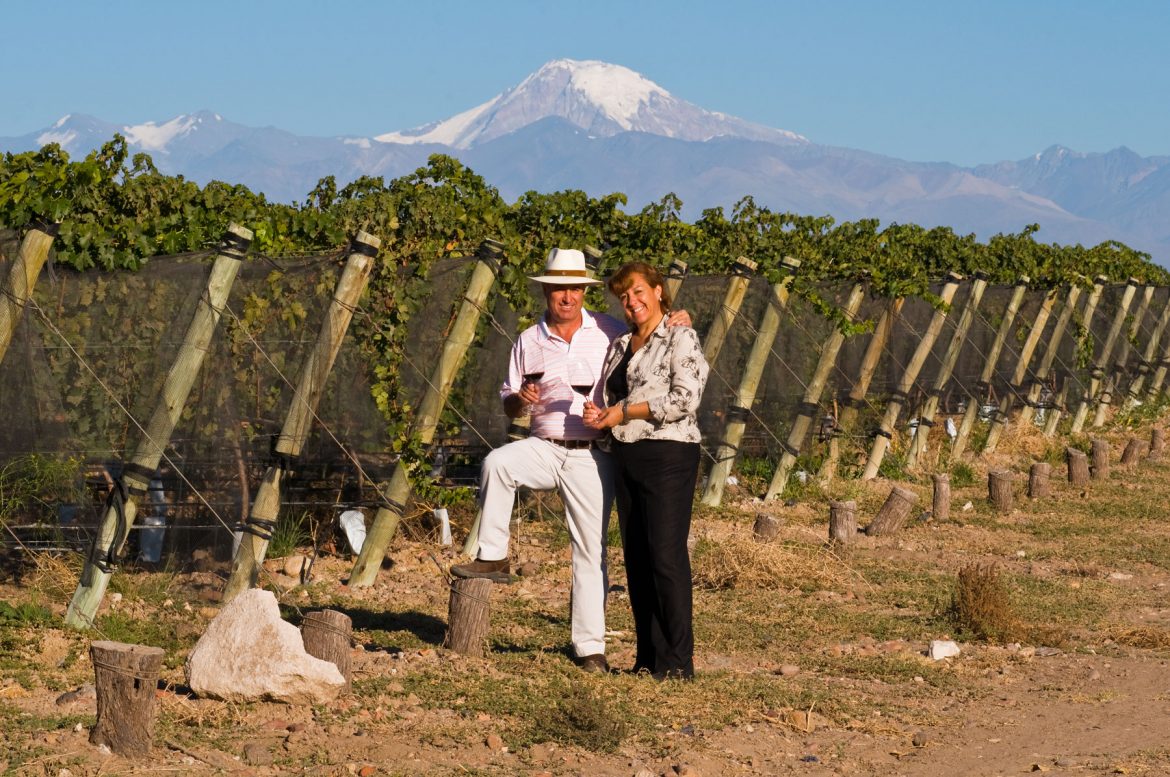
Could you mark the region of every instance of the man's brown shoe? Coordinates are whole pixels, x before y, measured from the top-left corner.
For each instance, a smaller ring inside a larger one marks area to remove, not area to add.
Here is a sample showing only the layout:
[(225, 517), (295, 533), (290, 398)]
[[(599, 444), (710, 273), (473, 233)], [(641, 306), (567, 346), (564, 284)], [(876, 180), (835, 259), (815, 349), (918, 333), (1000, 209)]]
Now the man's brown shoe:
[(610, 669), (606, 658), (604, 654), (598, 653), (585, 656), (580, 659), (580, 666), (583, 671), (589, 673), (609, 673)]
[(465, 579), (476, 578), (483, 578), (498, 583), (510, 583), (513, 579), (510, 573), (510, 565), (507, 559), (495, 561), (486, 561), (477, 559), (474, 561), (459, 565), (453, 565), (450, 569), (451, 574), (456, 577)]

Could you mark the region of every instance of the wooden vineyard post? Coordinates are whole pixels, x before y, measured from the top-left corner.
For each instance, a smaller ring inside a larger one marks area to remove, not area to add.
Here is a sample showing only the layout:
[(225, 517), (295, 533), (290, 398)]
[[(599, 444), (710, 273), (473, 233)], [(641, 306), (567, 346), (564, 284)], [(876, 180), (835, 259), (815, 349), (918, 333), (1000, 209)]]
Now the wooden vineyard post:
[(918, 424), (913, 435), (908, 458), (909, 467), (922, 468), (928, 450), (930, 433), (934, 425), (943, 390), (951, 378), (955, 366), (979, 307), (987, 285), (987, 276), (981, 272), (976, 274), (968, 297), (937, 372), (927, 399), (918, 417)]
[[(1146, 395), (1148, 400), (1155, 400), (1160, 396), (1170, 363), (1170, 337), (1166, 337), (1161, 354), (1161, 358), (1158, 360), (1157, 365), (1151, 378), (1150, 384)], [(1170, 307), (1170, 301), (1169, 299), (1166, 306)]]
[(379, 239), (361, 230), (351, 242), (348, 258), (327, 311), (314, 348), (305, 361), (282, 428), (274, 446), (275, 460), (267, 469), (256, 494), (248, 517), (241, 528), (240, 539), (223, 595), (225, 604), (256, 584), (278, 516), (281, 503), (280, 482), (285, 473), (291, 471), (307, 439), (322, 392), (371, 271), (381, 243)]
[[(505, 257), (502, 244), (486, 239), (479, 247), (476, 262), (461, 303), (414, 419), (411, 431), (426, 446), (432, 442), (443, 409), (467, 352), (473, 343), (480, 316)], [(404, 466), (397, 466), (388, 481), (380, 486), (379, 490), (384, 503), (378, 510), (351, 573), (349, 585), (359, 587), (369, 586), (373, 583), (411, 495), (412, 486)]]
[(1152, 461), (1157, 461), (1161, 458), (1165, 445), (1165, 433), (1163, 428), (1156, 427), (1151, 430), (1151, 439), (1149, 448), (1148, 459)]
[(450, 585), (448, 628), (444, 641), (444, 647), (459, 653), (475, 657), (483, 657), (486, 640), (490, 629), (490, 597), (493, 585), (491, 581), (483, 578), (453, 580)]
[[(839, 432), (847, 432), (853, 429), (860, 407), (864, 401), (880, 360), (881, 356), (905, 301), (904, 296), (892, 299), (880, 315), (863, 356), (857, 379), (850, 391), (837, 419), (836, 425)], [(827, 456), (819, 474), (822, 480), (832, 480), (835, 476), (840, 454), (839, 434), (834, 434), (830, 437)]]
[[(1091, 331), (1092, 323), (1095, 313), (1103, 292), (1104, 285), (1107, 281), (1106, 277), (1100, 276), (1094, 280), (1094, 284), (1087, 298), (1080, 322), (1086, 331)], [(1065, 407), (1065, 397), (1068, 387), (1068, 383), (1066, 379), (1062, 388), (1062, 397), (1048, 412), (1044, 429), (1044, 435), (1049, 438), (1055, 435)], [(1038, 374), (1037, 380), (1043, 380)]]
[(1029, 499), (1038, 499), (1047, 498), (1051, 492), (1050, 486), (1051, 464), (1044, 462), (1034, 462), (1031, 467), (1029, 473), (1028, 492)]
[(350, 688), (351, 674), (352, 618), (339, 611), (326, 609), (305, 614), (301, 627), (302, 638), (305, 650), (311, 656), (335, 664), (346, 682), (346, 690)]
[(751, 279), (757, 268), (757, 263), (741, 256), (734, 262), (722, 305), (718, 310), (710, 328), (703, 339), (703, 354), (709, 365), (714, 363), (737, 315), (750, 284)]
[(153, 741), (155, 718), (155, 702), (158, 679), (165, 653), (161, 648), (127, 644), (109, 641), (96, 641), (90, 645), (90, 655), (94, 666), (97, 701), (96, 722), (88, 739), (93, 745), (107, 745), (112, 752), (127, 758), (140, 758), (149, 755)]
[(1107, 440), (1099, 438), (1095, 438), (1091, 440), (1091, 476), (1093, 480), (1103, 480), (1108, 479), (1110, 470), (1110, 446)]
[(680, 307), (678, 303), (680, 290), (687, 274), (688, 268), (688, 263), (679, 259), (674, 259), (669, 266), (665, 278), (666, 289), (676, 308)]
[(1136, 368), (1137, 375), (1130, 383), (1127, 389), (1125, 406), (1131, 409), (1139, 404), (1142, 393), (1146, 380), (1150, 375), (1154, 358), (1167, 326), (1170, 322), (1170, 288), (1168, 288), (1168, 298), (1162, 302), (1162, 310), (1151, 336), (1146, 343), (1142, 354)]
[[(893, 437), (894, 427), (901, 412), (906, 399), (940, 332), (947, 315), (944, 309), (936, 309), (918, 345), (905, 369), (896, 390), (888, 402), (879, 428), (874, 439), (861, 480), (871, 480), (877, 476), (883, 459)], [(942, 303), (949, 306), (961, 280), (960, 276), (950, 273), (940, 294)]]
[[(986, 356), (978, 384), (985, 392), (989, 387), (997, 364), (1023, 300), (1030, 279), (1025, 275), (1014, 288), (990, 349)], [(970, 397), (951, 449), (951, 458), (955, 459), (964, 452), (971, 432), (977, 419), (983, 396)]]
[(1116, 360), (1113, 370), (1105, 380), (1096, 407), (1091, 428), (1099, 428), (1103, 426), (1108, 415), (1109, 406), (1113, 403), (1116, 393), (1124, 374), (1129, 351), (1137, 341), (1141, 326), (1156, 288), (1151, 285), (1144, 288), (1142, 296), (1128, 331), (1128, 337), (1122, 339), (1119, 345), (1121, 351)]
[(727, 478), (731, 471), (767, 360), (780, 327), (781, 313), (787, 307), (790, 287), (800, 263), (798, 259), (788, 257), (781, 263), (786, 275), (772, 287), (772, 297), (764, 312), (745, 366), (736, 395), (735, 405), (727, 409), (723, 436), (718, 446), (701, 500), (704, 505), (718, 506), (721, 501)]
[(849, 545), (855, 540), (858, 532), (856, 513), (856, 501), (830, 501), (829, 528), (830, 541), (840, 545)]
[(918, 499), (917, 493), (895, 484), (882, 507), (871, 523), (866, 528), (865, 533), (869, 536), (878, 536), (892, 533), (900, 529), (910, 515)]
[(753, 536), (757, 541), (767, 542), (775, 539), (779, 534), (782, 524), (781, 519), (763, 512), (757, 514), (753, 526)]
[(232, 223), (224, 234), (206, 284), (179, 350), (165, 380), (160, 397), (133, 456), (125, 466), (114, 497), (105, 508), (100, 526), (94, 537), (75, 592), (65, 616), (65, 623), (74, 628), (87, 628), (91, 626), (136, 516), (137, 500), (146, 493), (188, 399), (229, 296), (240, 266), (250, 246), (253, 232)]
[(1074, 415), (1070, 431), (1074, 434), (1081, 432), (1087, 419), (1090, 406), (1096, 400), (1104, 378), (1104, 369), (1110, 358), (1123, 326), (1135, 293), (1137, 281), (1131, 278), (1127, 283), (1106, 339), (1090, 373), (1089, 385), (1084, 393)]
[(1067, 471), (1068, 482), (1075, 487), (1088, 486), (1090, 479), (1090, 474), (1088, 456), (1082, 451), (1070, 447), (1066, 449)]
[[(800, 450), (804, 443), (815, 417), (819, 412), (819, 406), (827, 380), (836, 364), (839, 352), (845, 340), (845, 334), (835, 325), (822, 347), (816, 368), (807, 385), (798, 414), (791, 427), (779, 463), (764, 498), (768, 500), (780, 497), (786, 485)], [(865, 285), (857, 282), (852, 288), (842, 311), (845, 318), (851, 322), (855, 319), (864, 297)]]
[(1014, 505), (1014, 481), (1012, 472), (1008, 470), (995, 470), (988, 473), (989, 500), (995, 510), (1001, 513), (1010, 512)]
[(0, 363), (2, 363), (25, 307), (46, 261), (59, 227), (57, 224), (35, 223), (24, 235), (17, 256), (10, 266), (8, 275), (0, 292)]
[(1135, 437), (1128, 438), (1119, 463), (1126, 468), (1131, 468), (1138, 463), (1144, 451), (1144, 444)]
[(1045, 384), (1051, 372), (1052, 366), (1059, 351), (1059, 347), (1076, 308), (1082, 289), (1074, 284), (1069, 287), (1063, 309), (1058, 317), (1046, 344), (1044, 353), (1033, 375), (1024, 403), (1019, 412), (1017, 421), (1021, 426), (1032, 422)]
[(950, 512), (951, 493), (950, 478), (947, 473), (937, 473), (932, 476), (933, 485), (932, 492), (932, 519), (938, 521), (944, 521), (949, 520)]
[(1051, 290), (1045, 296), (1040, 308), (1032, 324), (1024, 344), (1020, 351), (1016, 366), (1012, 373), (1009, 389), (1002, 398), (991, 421), (983, 452), (987, 453), (995, 450), (1004, 429), (1009, 422), (1017, 394), (1022, 392), (1022, 385), (1027, 373), (1027, 369), (1038, 346), (1056, 299), (1055, 290)]

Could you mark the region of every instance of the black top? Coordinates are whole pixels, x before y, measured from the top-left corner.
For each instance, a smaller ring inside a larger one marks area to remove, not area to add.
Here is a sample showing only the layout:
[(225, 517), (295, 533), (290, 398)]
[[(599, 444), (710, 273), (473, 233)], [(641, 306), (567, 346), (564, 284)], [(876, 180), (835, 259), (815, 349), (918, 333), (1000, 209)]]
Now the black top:
[(628, 344), (621, 361), (618, 363), (606, 381), (606, 390), (614, 402), (618, 402), (627, 398), (629, 394), (627, 372), (633, 353), (632, 349)]

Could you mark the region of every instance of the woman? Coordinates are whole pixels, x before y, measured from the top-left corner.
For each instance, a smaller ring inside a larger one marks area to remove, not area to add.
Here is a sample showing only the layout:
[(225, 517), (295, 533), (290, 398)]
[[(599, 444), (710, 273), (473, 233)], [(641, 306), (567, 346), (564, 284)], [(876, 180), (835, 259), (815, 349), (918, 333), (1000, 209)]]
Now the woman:
[(630, 600), (636, 627), (637, 649), (634, 671), (649, 671), (656, 679), (693, 677), (692, 581), (687, 544), (699, 462), (700, 432), (695, 418), (709, 370), (693, 328), (666, 325), (671, 302), (660, 271), (643, 262), (630, 262), (619, 269), (608, 281), (608, 288), (620, 300), (631, 330), (611, 343), (604, 369), (606, 408), (587, 403), (584, 416), (587, 426), (610, 430), (618, 477), (616, 494)]

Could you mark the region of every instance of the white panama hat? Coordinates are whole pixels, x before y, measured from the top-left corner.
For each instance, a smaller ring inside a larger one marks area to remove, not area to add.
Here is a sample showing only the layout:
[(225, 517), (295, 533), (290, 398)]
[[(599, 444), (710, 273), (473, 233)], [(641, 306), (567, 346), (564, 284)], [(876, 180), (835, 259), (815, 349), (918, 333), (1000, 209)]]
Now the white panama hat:
[(535, 276), (529, 276), (531, 280), (546, 284), (563, 285), (599, 285), (603, 282), (591, 278), (586, 267), (585, 257), (582, 251), (575, 249), (554, 248), (549, 252), (546, 262), (546, 267), (543, 275)]

